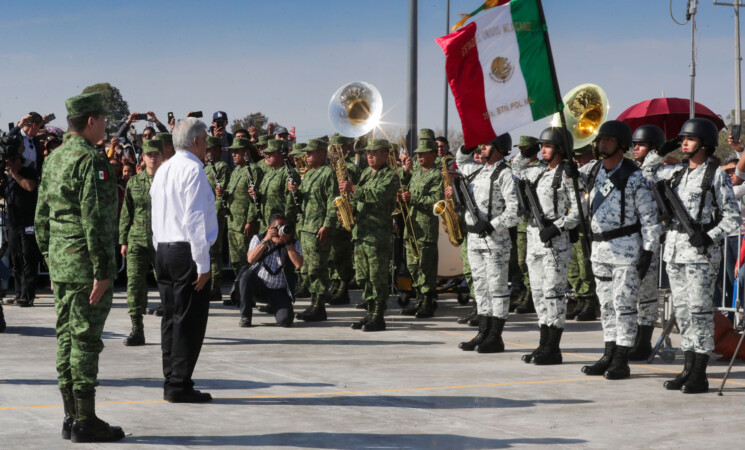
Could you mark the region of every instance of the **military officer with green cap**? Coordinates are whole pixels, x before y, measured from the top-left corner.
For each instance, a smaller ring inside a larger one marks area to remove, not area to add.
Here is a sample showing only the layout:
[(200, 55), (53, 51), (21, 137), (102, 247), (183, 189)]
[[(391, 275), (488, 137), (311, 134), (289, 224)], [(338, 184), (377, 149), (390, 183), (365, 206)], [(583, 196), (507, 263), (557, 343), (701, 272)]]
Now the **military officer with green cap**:
[(147, 283), (147, 271), (155, 266), (155, 251), (152, 242), (150, 187), (156, 171), (162, 162), (162, 150), (163, 146), (161, 141), (154, 139), (144, 141), (142, 158), (145, 163), (145, 170), (131, 178), (126, 186), (123, 203), (120, 214), (119, 231), (119, 241), (121, 245), (121, 253), (127, 262), (127, 300), (132, 326), (131, 334), (123, 341), (126, 346), (140, 346), (145, 344), (143, 317), (146, 311), (148, 294)]
[(416, 294), (417, 302), (412, 302), (400, 312), (404, 315), (414, 315), (418, 318), (433, 317), (436, 292), (438, 253), (439, 219), (433, 213), (433, 205), (444, 198), (442, 173), (434, 164), (437, 148), (434, 139), (420, 139), (415, 152), (420, 168), (415, 168), (407, 188), (398, 194), (398, 200), (408, 203), (413, 230), (405, 226), (404, 237), (406, 248), (407, 267), (412, 277), (412, 286)]
[(116, 441), (125, 437), (121, 427), (112, 427), (95, 415), (95, 388), (98, 384), (97, 379), (99, 355), (103, 348), (101, 336), (113, 300), (113, 281), (116, 275), (114, 251), (116, 244), (117, 189), (114, 173), (107, 159), (96, 151), (94, 144), (105, 136), (106, 114), (101, 93), (89, 93), (70, 98), (66, 102), (69, 131), (64, 143), (46, 158), (44, 165), (55, 170), (45, 170), (39, 190), (35, 222), (35, 231), (40, 250), (46, 261), (53, 286), (56, 312), (57, 360), (58, 383), (62, 394), (65, 415), (61, 437), (78, 442), (93, 442)]
[(262, 158), (261, 160), (257, 162), (259, 166), (262, 170), (265, 170), (267, 166), (267, 163), (264, 157), (264, 153), (268, 146), (269, 141), (275, 140), (274, 135), (260, 135), (256, 144), (256, 147), (259, 153)]
[(340, 195), (335, 174), (327, 163), (327, 144), (320, 140), (310, 139), (305, 150), (308, 168), (302, 183), (298, 186), (292, 181), (288, 181), (288, 190), (297, 192), (302, 205), (303, 213), (299, 221), (297, 229), (304, 255), (303, 267), (307, 267), (307, 283), (311, 296), (311, 304), (306, 310), (296, 315), (298, 319), (308, 322), (327, 320), (325, 305), (329, 283), (328, 274), (328, 265), (333, 230), (338, 224), (334, 199)]
[(352, 231), (355, 245), (354, 253), (357, 283), (363, 288), (362, 300), (366, 302), (367, 314), (363, 319), (353, 324), (352, 328), (367, 331), (379, 331), (385, 329), (384, 313), (386, 309), (389, 292), (389, 271), (392, 227), (391, 216), (395, 208), (396, 196), (399, 186), (396, 176), (388, 165), (388, 157), (391, 143), (384, 139), (370, 139), (366, 148), (368, 166), (363, 172), (357, 185), (349, 181), (341, 181), (340, 190), (354, 195), (354, 203), (356, 207), (356, 224)]
[(259, 233), (264, 233), (268, 227), (267, 220), (275, 213), (283, 214), (293, 223), (296, 216), (295, 210), (288, 186), (287, 174), (284, 164), (284, 152), (287, 147), (287, 141), (282, 140), (270, 139), (264, 153), (264, 159), (267, 165), (263, 170), (263, 176), (256, 189), (249, 189), (249, 195), (256, 195), (260, 206), (259, 210), (252, 212), (249, 218), (251, 222), (260, 218)]
[(155, 139), (161, 141), (163, 146), (162, 157), (162, 162), (166, 161), (175, 154), (175, 149), (173, 144), (172, 135), (173, 134), (165, 132), (157, 133)]
[(205, 155), (205, 161), (204, 171), (213, 190), (218, 221), (218, 235), (217, 239), (210, 249), (211, 281), (210, 301), (222, 301), (221, 287), (223, 260), (223, 243), (225, 238), (227, 225), (226, 217), (229, 213), (227, 202), (223, 197), (224, 191), (229, 182), (230, 172), (229, 166), (221, 159), (222, 139), (212, 136), (207, 136), (207, 151)]

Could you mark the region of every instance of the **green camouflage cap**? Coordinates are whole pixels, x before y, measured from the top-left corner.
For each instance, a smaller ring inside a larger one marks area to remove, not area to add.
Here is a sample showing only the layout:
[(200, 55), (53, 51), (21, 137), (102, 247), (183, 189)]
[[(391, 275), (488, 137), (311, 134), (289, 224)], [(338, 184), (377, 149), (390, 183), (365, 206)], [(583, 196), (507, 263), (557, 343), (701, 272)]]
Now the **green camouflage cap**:
[(296, 143), (293, 145), (293, 149), (289, 154), (289, 155), (294, 156), (300, 156), (305, 154), (306, 143)]
[(143, 154), (154, 153), (163, 151), (163, 142), (156, 139), (148, 140), (143, 142)]
[(310, 139), (308, 142), (306, 147), (304, 151), (307, 153), (307, 152), (319, 150), (326, 150), (328, 145), (324, 142), (318, 139)]
[(418, 139), (421, 140), (430, 140), (434, 141), (435, 139), (435, 135), (433, 130), (425, 128), (423, 128), (419, 130)]
[(343, 146), (350, 145), (354, 144), (354, 138), (338, 135), (334, 135), (331, 139), (331, 144), (334, 145), (339, 145)]
[(592, 144), (589, 144), (574, 150), (574, 156), (583, 156), (588, 154), (592, 154)]
[(275, 139), (274, 135), (260, 135), (258, 139), (257, 145), (260, 146), (267, 146), (269, 141)]
[(207, 136), (207, 148), (209, 149), (215, 147), (222, 147), (222, 143), (221, 139), (213, 136)]
[(92, 93), (81, 94), (70, 98), (65, 101), (68, 116), (71, 116), (85, 114), (96, 114), (94, 113), (106, 114), (110, 113), (103, 107), (103, 96), (99, 93), (96, 92)]
[(389, 141), (382, 139), (370, 139), (367, 145), (364, 150), (366, 151), (383, 150), (390, 150), (391, 149)]
[(172, 137), (171, 133), (162, 132), (156, 134), (156, 139), (162, 142), (164, 145), (167, 144), (173, 145)]
[(268, 141), (267, 148), (263, 150), (265, 154), (274, 152), (279, 151), (284, 151), (287, 147), (287, 141), (283, 140), (275, 139), (271, 139)]
[(240, 137), (238, 138), (234, 138), (232, 145), (229, 147), (227, 147), (231, 150), (246, 149), (253, 147), (253, 143), (249, 140), (251, 139), (245, 138)]
[(539, 141), (535, 138), (530, 136), (520, 136), (519, 143), (513, 146), (514, 147), (528, 147), (538, 142)]
[(438, 150), (435, 141), (426, 139), (420, 139), (418, 142), (418, 147), (414, 151), (414, 153), (426, 153)]

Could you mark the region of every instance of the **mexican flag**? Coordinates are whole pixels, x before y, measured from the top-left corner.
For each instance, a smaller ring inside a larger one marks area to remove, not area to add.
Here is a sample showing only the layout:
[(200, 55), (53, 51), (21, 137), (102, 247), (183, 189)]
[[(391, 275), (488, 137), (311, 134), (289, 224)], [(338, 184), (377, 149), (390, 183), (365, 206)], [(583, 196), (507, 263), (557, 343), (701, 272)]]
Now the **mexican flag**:
[(462, 123), (466, 147), (472, 147), (486, 142), (501, 134), (550, 115), (560, 110), (562, 106), (553, 81), (551, 59), (537, 0), (512, 0), (488, 10), (462, 29), (436, 39), (446, 56), (446, 73)]

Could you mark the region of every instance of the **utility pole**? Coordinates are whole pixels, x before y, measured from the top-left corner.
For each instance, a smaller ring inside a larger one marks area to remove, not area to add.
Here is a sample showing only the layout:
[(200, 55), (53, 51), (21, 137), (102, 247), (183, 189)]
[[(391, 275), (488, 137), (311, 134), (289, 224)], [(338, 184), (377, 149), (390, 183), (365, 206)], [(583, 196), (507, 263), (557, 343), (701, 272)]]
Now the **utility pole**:
[(731, 130), (735, 139), (740, 133), (741, 119), (741, 69), (740, 42), (739, 8), (743, 5), (738, 1), (735, 3), (727, 3), (719, 2), (715, 0), (714, 3), (715, 6), (729, 6), (734, 7), (735, 33), (735, 102), (733, 131)]
[(689, 118), (695, 118), (695, 69), (696, 65), (695, 42), (695, 26), (696, 22), (695, 17), (697, 9), (698, 0), (688, 0), (686, 16), (686, 19), (690, 21), (691, 25), (691, 65), (690, 76), (691, 80), (690, 97), (690, 107)]

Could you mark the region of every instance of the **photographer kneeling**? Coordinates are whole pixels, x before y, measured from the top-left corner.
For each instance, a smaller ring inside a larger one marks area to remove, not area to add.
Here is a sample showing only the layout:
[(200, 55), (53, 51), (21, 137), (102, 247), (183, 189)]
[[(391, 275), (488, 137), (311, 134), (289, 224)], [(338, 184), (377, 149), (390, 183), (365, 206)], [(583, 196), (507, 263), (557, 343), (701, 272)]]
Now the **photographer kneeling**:
[(240, 327), (250, 327), (252, 318), (252, 307), (256, 298), (266, 299), (267, 303), (274, 309), (277, 325), (284, 327), (290, 327), (293, 322), (293, 300), (292, 293), (295, 289), (296, 281), (295, 270), (300, 268), (304, 262), (299, 242), (293, 237), (294, 231), (285, 216), (281, 214), (273, 214), (269, 220), (269, 226), (266, 233), (255, 235), (250, 243), (247, 258), (249, 266), (244, 267), (238, 275), (239, 279), (240, 303), (241, 318), (239, 323)]
[(34, 232), (34, 221), (38, 192), (38, 177), (37, 172), (34, 168), (24, 165), (23, 150), (23, 142), (19, 139), (12, 139), (7, 147), (6, 164), (7, 176), (1, 181), (0, 194), (5, 200), (6, 208), (6, 224), (5, 231), (9, 246), (11, 263), (16, 291), (15, 299), (20, 306), (33, 306), (36, 290), (36, 285), (40, 255)]

